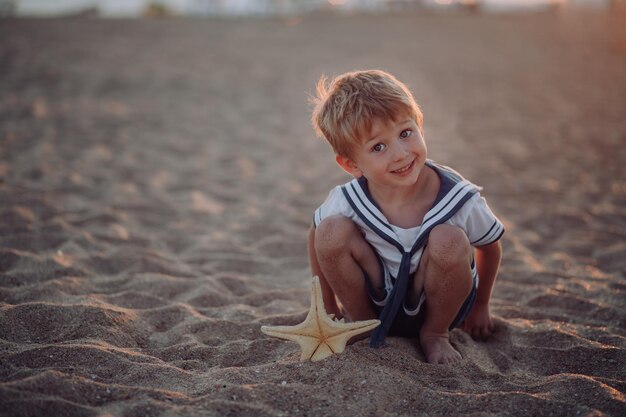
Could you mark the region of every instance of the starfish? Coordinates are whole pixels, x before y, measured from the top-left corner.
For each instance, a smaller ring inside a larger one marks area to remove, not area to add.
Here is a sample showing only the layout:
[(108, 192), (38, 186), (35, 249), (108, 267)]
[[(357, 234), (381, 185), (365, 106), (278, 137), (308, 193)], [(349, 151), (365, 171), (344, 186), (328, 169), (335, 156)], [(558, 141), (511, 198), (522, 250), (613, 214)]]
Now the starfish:
[(333, 316), (327, 314), (324, 306), (319, 277), (313, 277), (310, 309), (304, 322), (294, 326), (262, 326), (261, 331), (267, 335), (296, 342), (300, 345), (302, 352), (300, 360), (319, 361), (332, 355), (342, 353), (345, 349), (347, 343), (352, 337), (366, 332), (380, 325), (380, 320), (370, 320), (351, 322), (347, 323), (342, 321), (333, 320)]

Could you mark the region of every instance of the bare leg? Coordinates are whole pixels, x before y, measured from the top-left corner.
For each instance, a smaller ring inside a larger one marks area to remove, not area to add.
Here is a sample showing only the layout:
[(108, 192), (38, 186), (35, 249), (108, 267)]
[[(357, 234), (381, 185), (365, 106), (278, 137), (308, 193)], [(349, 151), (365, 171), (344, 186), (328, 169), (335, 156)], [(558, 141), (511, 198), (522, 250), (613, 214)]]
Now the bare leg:
[(342, 318), (342, 313), (335, 294), (329, 285), (324, 276), (318, 261), (315, 246), (315, 238), (316, 228), (311, 227), (309, 231), (308, 242), (308, 252), (310, 265), (313, 276), (319, 276), (320, 284), (322, 291), (322, 295), (325, 308), (327, 313), (333, 315), (338, 318)]
[[(457, 362), (462, 359), (460, 353), (453, 348), (449, 341), (449, 327), (472, 288), (471, 258), (472, 254), (472, 249), (464, 232), (459, 228), (448, 225), (438, 225), (431, 232), (418, 275), (424, 274), (424, 288), (426, 292), (426, 316), (425, 321), (420, 331), (420, 343), (427, 362), (445, 364)], [(416, 282), (421, 280), (416, 276)]]
[[(333, 216), (324, 220), (316, 229), (310, 246), (314, 246), (314, 257), (319, 269), (316, 273), (324, 280), (342, 304), (350, 320), (356, 321), (377, 318), (376, 313), (369, 299), (365, 278), (363, 271), (367, 272), (375, 289), (383, 286), (380, 269), (376, 255), (359, 230), (351, 220), (343, 216)], [(384, 295), (378, 292), (377, 297)]]

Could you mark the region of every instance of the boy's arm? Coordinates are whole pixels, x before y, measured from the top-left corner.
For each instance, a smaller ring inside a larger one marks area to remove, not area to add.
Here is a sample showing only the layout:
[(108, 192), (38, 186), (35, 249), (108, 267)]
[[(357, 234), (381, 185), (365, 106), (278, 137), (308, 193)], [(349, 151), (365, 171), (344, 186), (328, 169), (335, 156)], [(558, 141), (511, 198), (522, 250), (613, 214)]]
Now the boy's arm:
[(476, 299), (473, 307), (463, 325), (463, 329), (475, 339), (485, 340), (492, 334), (494, 329), (489, 310), (489, 303), (492, 291), (498, 272), (502, 250), (501, 243), (499, 240), (488, 245), (482, 246), (476, 248), (476, 265), (479, 278), (479, 282)]
[(324, 276), (319, 265), (315, 249), (315, 228), (311, 226), (308, 233), (308, 253), (310, 266), (313, 276), (318, 276), (320, 281), (325, 309), (328, 314), (334, 314), (336, 318), (341, 318), (341, 311), (339, 307), (334, 293)]

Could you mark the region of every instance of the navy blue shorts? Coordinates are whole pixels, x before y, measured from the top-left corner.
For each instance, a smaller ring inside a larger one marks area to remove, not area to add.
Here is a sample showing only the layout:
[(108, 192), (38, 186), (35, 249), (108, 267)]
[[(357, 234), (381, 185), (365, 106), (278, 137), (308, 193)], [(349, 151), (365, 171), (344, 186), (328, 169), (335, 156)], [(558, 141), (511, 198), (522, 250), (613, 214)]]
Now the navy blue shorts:
[[(391, 336), (395, 336), (415, 338), (419, 337), (419, 331), (425, 319), (426, 314), (428, 299), (426, 298), (419, 311), (416, 315), (411, 316), (406, 313), (404, 308), (400, 307), (388, 334)], [(477, 288), (477, 280), (475, 277), (474, 284), (470, 293), (462, 305), (449, 328), (451, 330), (459, 326), (466, 319), (472, 308), (476, 298)], [(384, 307), (371, 303), (379, 317)]]

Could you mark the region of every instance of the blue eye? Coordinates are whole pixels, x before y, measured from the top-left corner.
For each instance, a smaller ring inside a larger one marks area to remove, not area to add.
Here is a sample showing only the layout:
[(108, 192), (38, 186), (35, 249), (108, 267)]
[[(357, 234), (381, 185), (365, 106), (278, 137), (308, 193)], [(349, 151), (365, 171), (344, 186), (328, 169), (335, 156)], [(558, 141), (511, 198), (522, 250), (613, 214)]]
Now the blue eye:
[(372, 151), (375, 152), (380, 152), (384, 150), (386, 146), (386, 145), (382, 143), (378, 143), (372, 147)]
[(408, 129), (401, 131), (400, 137), (403, 139), (410, 138), (408, 137), (412, 136), (413, 131), (409, 129)]

